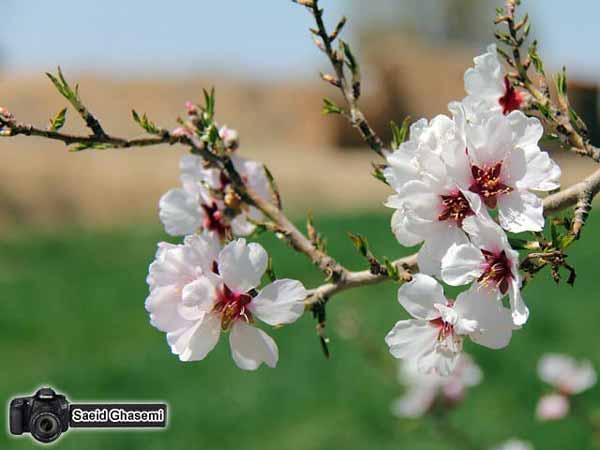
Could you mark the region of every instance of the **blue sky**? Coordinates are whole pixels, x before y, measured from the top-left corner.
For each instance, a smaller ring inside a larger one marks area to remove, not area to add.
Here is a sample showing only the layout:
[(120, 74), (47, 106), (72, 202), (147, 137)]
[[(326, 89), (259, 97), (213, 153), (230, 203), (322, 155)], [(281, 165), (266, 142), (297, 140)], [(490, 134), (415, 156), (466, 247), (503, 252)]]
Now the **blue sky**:
[[(3, 0), (3, 18), (0, 30), (0, 43), (5, 59), (5, 74), (50, 70), (58, 64), (72, 71), (100, 71), (115, 75), (143, 75), (168, 74), (183, 75), (199, 70), (214, 72), (227, 72), (264, 78), (300, 77), (312, 74), (322, 59), (310, 43), (306, 28), (311, 24), (309, 15), (288, 0), (184, 0), (171, 2), (143, 0), (104, 0), (95, 2), (88, 0)], [(600, 12), (600, 2), (596, 0), (525, 0), (524, 5), (534, 19), (538, 36), (542, 42), (541, 52), (550, 65), (556, 67), (564, 63), (584, 78), (600, 80), (600, 57), (596, 46), (600, 39), (600, 28), (597, 23)], [(322, 0), (332, 19), (344, 11), (344, 0)]]

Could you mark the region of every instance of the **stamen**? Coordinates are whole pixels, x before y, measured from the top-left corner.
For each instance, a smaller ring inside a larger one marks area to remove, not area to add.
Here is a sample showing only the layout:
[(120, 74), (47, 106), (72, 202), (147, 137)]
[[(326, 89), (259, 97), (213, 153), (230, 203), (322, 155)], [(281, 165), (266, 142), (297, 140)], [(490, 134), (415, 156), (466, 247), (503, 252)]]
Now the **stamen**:
[(468, 201), (460, 191), (456, 191), (447, 195), (441, 195), (442, 203), (442, 211), (438, 217), (439, 222), (440, 221), (452, 220), (456, 222), (458, 226), (462, 226), (462, 223), (465, 218), (474, 214)]
[(501, 178), (502, 162), (499, 162), (493, 165), (480, 167), (473, 165), (471, 167), (473, 181), (468, 190), (479, 195), (484, 203), (490, 208), (492, 209), (496, 208), (498, 196), (510, 193), (514, 189), (502, 183)]
[(223, 287), (217, 291), (217, 301), (214, 307), (214, 311), (221, 313), (221, 326), (223, 330), (228, 330), (233, 322), (239, 319), (244, 321), (247, 323), (253, 323), (253, 318), (251, 312), (246, 308), (251, 302), (253, 297), (249, 294), (241, 294), (233, 292), (224, 284)]
[(495, 253), (482, 249), (482, 253), (486, 261), (486, 267), (484, 273), (479, 277), (478, 282), (485, 286), (495, 285), (503, 295), (506, 294), (509, 288), (510, 282), (514, 277), (512, 273), (512, 263), (508, 258), (504, 250), (499, 253)]

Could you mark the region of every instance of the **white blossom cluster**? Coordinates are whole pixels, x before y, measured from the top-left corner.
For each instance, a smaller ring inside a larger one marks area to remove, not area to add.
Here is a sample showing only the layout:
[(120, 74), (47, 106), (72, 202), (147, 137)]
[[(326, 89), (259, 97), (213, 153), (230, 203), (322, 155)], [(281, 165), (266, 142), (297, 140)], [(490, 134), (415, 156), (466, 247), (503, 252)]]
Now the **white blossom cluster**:
[[(395, 192), (385, 204), (395, 210), (392, 219), (392, 229), (399, 242), (407, 247), (423, 243), (418, 256), (420, 273), (398, 290), (398, 301), (413, 318), (397, 322), (386, 338), (391, 354), (397, 358), (414, 360), (421, 372), (448, 376), (457, 365), (466, 337), (481, 345), (495, 349), (507, 347), (513, 331), (526, 324), (530, 312), (522, 299), (518, 254), (511, 246), (506, 233), (539, 232), (544, 228), (543, 202), (536, 194), (559, 188), (560, 168), (537, 145), (544, 131), (539, 119), (528, 117), (518, 109), (523, 100), (522, 94), (512, 87), (497, 56), (496, 48), (492, 44), (486, 53), (473, 59), (476, 65), (465, 72), (465, 88), (468, 94), (462, 101), (449, 104), (451, 116), (439, 115), (429, 122), (422, 118), (411, 126), (409, 139), (387, 157), (388, 165), (384, 172), (385, 179)], [(440, 281), (452, 286), (470, 286), (453, 300), (446, 298)], [(510, 309), (505, 307), (503, 301), (507, 296)]]
[[(269, 257), (261, 244), (247, 242), (243, 237), (253, 233), (256, 223), (263, 218), (261, 212), (238, 201), (232, 189), (230, 180), (218, 169), (206, 167), (201, 157), (193, 155), (182, 156), (180, 166), (182, 187), (170, 190), (159, 201), (160, 217), (168, 234), (185, 237), (182, 244), (177, 245), (161, 242), (147, 277), (150, 293), (146, 301), (146, 306), (152, 325), (166, 333), (169, 346), (182, 362), (203, 360), (216, 345), (222, 332), (228, 332), (232, 358), (238, 367), (247, 370), (255, 370), (263, 363), (274, 368), (278, 361), (278, 347), (270, 336), (255, 326), (257, 319), (273, 327), (294, 322), (303, 314), (306, 290), (300, 281), (285, 279), (277, 280), (260, 289), (261, 280), (267, 269)], [(264, 167), (258, 162), (246, 160), (233, 153), (231, 157), (233, 164), (245, 183), (263, 198), (270, 199), (272, 195)], [(222, 126), (219, 135), (225, 146), (233, 150), (237, 148), (237, 132)], [(188, 128), (175, 129), (176, 134), (194, 135)], [(193, 115), (197, 113), (195, 106), (188, 103), (188, 114)]]
[[(560, 168), (537, 145), (544, 132), (541, 123), (518, 110), (524, 98), (510, 83), (492, 45), (465, 74), (466, 98), (448, 105), (452, 116), (437, 115), (431, 122), (421, 119), (410, 127), (410, 138), (387, 156), (385, 179), (395, 192), (385, 204), (394, 210), (391, 229), (401, 244), (407, 246), (422, 244), (418, 257), (420, 273), (398, 290), (398, 301), (413, 318), (397, 322), (385, 339), (393, 356), (407, 360), (422, 372), (442, 376), (451, 374), (459, 362), (465, 338), (495, 350), (507, 346), (514, 331), (524, 325), (530, 313), (522, 298), (518, 253), (511, 248), (506, 232), (541, 231), (544, 227), (543, 202), (535, 193), (559, 188)], [(257, 318), (270, 325), (290, 324), (302, 314), (306, 291), (298, 280), (278, 280), (262, 289), (258, 289), (269, 259), (262, 246), (238, 238), (250, 235), (264, 217), (258, 209), (241, 201), (225, 172), (209, 166), (199, 156), (187, 155), (181, 159), (181, 187), (169, 191), (159, 200), (160, 217), (168, 234), (186, 237), (181, 245), (160, 244), (148, 278), (150, 293), (146, 305), (153, 325), (165, 332), (172, 351), (184, 361), (201, 360), (215, 346), (222, 330), (228, 331), (234, 361), (243, 369), (255, 370), (262, 362), (274, 367), (278, 358), (277, 346), (263, 331), (252, 326)], [(237, 132), (222, 126), (218, 134), (244, 184), (262, 198), (270, 202), (274, 195), (263, 165), (237, 156)], [(470, 286), (453, 299), (446, 298), (441, 281), (452, 286)], [(197, 140), (192, 126), (184, 125), (172, 133)], [(189, 125), (198, 119), (198, 108), (188, 103)], [(502, 301), (508, 297), (509, 309)]]

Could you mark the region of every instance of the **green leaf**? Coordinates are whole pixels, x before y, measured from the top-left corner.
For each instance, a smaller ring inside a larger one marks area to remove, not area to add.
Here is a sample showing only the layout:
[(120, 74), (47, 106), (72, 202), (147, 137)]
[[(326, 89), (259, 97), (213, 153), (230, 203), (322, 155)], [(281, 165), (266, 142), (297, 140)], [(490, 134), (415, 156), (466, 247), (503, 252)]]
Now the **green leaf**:
[(576, 236), (572, 233), (568, 233), (560, 237), (559, 242), (559, 247), (562, 251), (566, 249), (576, 240)]
[(134, 121), (140, 125), (144, 130), (150, 134), (160, 134), (161, 130), (151, 121), (150, 121), (145, 113), (140, 117), (138, 113), (134, 110), (132, 110), (132, 114)]
[(343, 109), (336, 105), (332, 100), (325, 98), (323, 100), (324, 104), (322, 112), (326, 115), (329, 114), (341, 114), (343, 113)]
[(204, 111), (207, 115), (211, 121), (214, 117), (216, 108), (216, 104), (215, 89), (213, 86), (210, 91), (203, 89), (205, 104)]
[(66, 121), (67, 108), (64, 108), (58, 112), (54, 118), (50, 120), (50, 123), (48, 129), (50, 131), (57, 131), (61, 129), (64, 125)]
[(544, 67), (543, 62), (540, 57), (537, 51), (537, 41), (534, 41), (530, 47), (529, 50), (529, 56), (535, 68), (538, 73), (544, 75)]
[(106, 143), (81, 143), (75, 145), (68, 150), (71, 152), (76, 152), (85, 150), (90, 149), (95, 149), (100, 150), (114, 148), (114, 146), (110, 144)]
[(557, 91), (560, 95), (565, 96), (567, 95), (567, 84), (566, 67), (563, 66), (562, 72), (560, 72), (555, 76), (555, 80)]
[(400, 281), (399, 270), (387, 257), (384, 257), (384, 264), (386, 268), (387, 273), (389, 277), (396, 281)]
[(355, 234), (348, 232), (348, 235), (352, 242), (354, 246), (357, 250), (362, 256), (367, 257), (370, 253), (367, 239), (361, 235)]
[(398, 149), (402, 143), (403, 143), (407, 140), (409, 133), (410, 116), (407, 116), (403, 121), (401, 127), (400, 127), (393, 121), (390, 122), (390, 126), (392, 131), (393, 138), (392, 143), (392, 149)]
[(349, 45), (344, 41), (340, 39), (340, 46), (344, 54), (346, 64), (350, 70), (353, 75), (358, 74), (359, 70), (359, 66), (357, 61)]
[(388, 183), (384, 175), (383, 170), (385, 167), (384, 165), (373, 163), (371, 163), (373, 168), (372, 176), (387, 185), (388, 185)]

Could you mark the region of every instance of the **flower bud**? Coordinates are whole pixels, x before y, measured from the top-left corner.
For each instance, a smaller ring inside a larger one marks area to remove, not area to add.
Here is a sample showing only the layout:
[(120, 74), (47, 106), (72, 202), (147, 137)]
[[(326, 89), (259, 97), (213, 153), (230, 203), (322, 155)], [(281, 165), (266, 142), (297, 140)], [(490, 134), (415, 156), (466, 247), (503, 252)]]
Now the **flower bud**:
[(224, 144), (225, 148), (232, 150), (238, 149), (239, 144), (239, 136), (237, 131), (233, 129), (229, 129), (227, 126), (222, 126), (219, 131), (219, 136)]
[(15, 120), (14, 115), (7, 109), (3, 107), (0, 107), (0, 120), (7, 123), (13, 123)]
[(193, 102), (189, 101), (188, 100), (185, 104), (186, 109), (189, 116), (197, 116), (198, 114), (198, 107)]
[(186, 127), (181, 126), (176, 128), (172, 130), (171, 135), (175, 137), (182, 137), (186, 136), (191, 138), (194, 134), (192, 130)]

